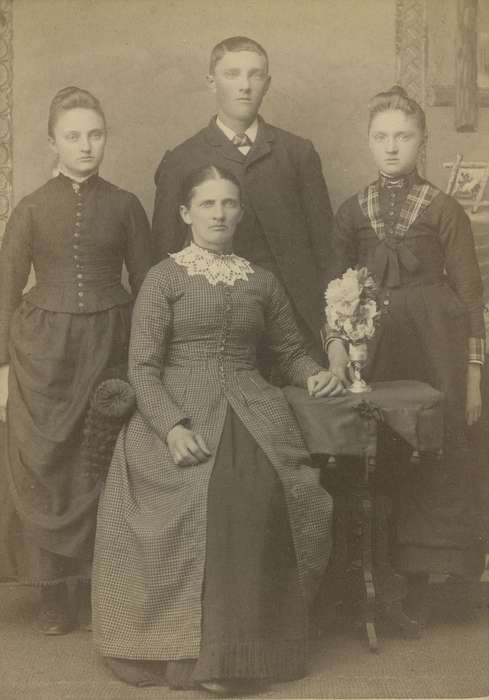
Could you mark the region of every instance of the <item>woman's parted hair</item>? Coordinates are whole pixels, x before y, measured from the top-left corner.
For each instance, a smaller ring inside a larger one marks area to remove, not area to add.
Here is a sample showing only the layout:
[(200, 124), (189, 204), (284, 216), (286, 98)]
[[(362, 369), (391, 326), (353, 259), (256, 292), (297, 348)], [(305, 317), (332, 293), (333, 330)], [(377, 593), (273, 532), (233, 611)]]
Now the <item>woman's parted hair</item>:
[(102, 119), (106, 126), (105, 115), (98, 99), (87, 90), (73, 86), (68, 86), (58, 91), (50, 104), (48, 120), (48, 134), (52, 139), (54, 136), (54, 129), (57, 121), (61, 113), (76, 108), (90, 109), (97, 113)]
[(236, 176), (229, 170), (210, 164), (192, 171), (185, 178), (182, 183), (179, 200), (181, 205), (190, 206), (194, 191), (196, 188), (205, 182), (212, 180), (226, 180), (235, 185), (238, 191), (241, 200), (241, 186)]
[(402, 87), (398, 85), (395, 85), (387, 91), (379, 93), (372, 98), (369, 103), (369, 115), (368, 130), (369, 132), (373, 120), (376, 115), (384, 112), (397, 110), (401, 111), (408, 116), (414, 116), (422, 133), (426, 133), (426, 119), (424, 111), (421, 107), (415, 100), (410, 98)]

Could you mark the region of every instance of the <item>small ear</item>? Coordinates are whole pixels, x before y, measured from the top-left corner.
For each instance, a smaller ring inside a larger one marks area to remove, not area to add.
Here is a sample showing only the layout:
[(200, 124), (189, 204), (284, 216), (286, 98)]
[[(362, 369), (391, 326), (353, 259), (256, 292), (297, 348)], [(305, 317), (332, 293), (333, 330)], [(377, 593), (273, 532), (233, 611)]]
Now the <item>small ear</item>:
[(206, 81), (208, 86), (212, 92), (216, 92), (216, 87), (215, 78), (213, 74), (208, 74), (206, 77)]
[(185, 205), (180, 205), (179, 209), (180, 215), (182, 219), (187, 225), (191, 225), (192, 221), (190, 213), (188, 209)]
[(48, 136), (48, 143), (51, 150), (56, 154), (58, 154), (58, 151), (54, 138), (50, 136)]
[(265, 96), (268, 91), (269, 88), (271, 83), (272, 77), (271, 75), (268, 75), (264, 89), (263, 96)]

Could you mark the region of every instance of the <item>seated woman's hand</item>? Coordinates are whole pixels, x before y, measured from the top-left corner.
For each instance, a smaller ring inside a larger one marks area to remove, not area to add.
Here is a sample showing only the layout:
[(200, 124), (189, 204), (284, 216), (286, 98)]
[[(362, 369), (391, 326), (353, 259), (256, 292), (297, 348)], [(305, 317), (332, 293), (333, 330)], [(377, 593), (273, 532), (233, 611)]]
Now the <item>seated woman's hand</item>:
[(206, 461), (212, 455), (203, 438), (198, 434), (181, 424), (178, 424), (169, 431), (166, 441), (172, 457), (176, 465), (181, 466), (192, 466)]
[(307, 386), (308, 392), (311, 397), (318, 398), (326, 396), (338, 396), (344, 394), (345, 390), (343, 384), (333, 372), (327, 370), (323, 370), (311, 376), (307, 379)]

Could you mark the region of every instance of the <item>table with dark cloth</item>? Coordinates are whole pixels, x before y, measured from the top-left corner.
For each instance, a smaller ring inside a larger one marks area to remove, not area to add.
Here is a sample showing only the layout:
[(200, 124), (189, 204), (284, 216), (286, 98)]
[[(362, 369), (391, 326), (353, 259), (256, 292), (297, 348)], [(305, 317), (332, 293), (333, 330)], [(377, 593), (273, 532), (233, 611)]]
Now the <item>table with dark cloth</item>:
[[(389, 553), (389, 510), (392, 505), (385, 495), (384, 482), (397, 467), (389, 462), (387, 446), (390, 440), (401, 440), (410, 454), (435, 454), (441, 450), (443, 439), (443, 425), (442, 394), (425, 383), (405, 380), (373, 383), (371, 392), (359, 394), (348, 393), (343, 396), (318, 399), (310, 397), (304, 389), (287, 386), (284, 391), (299, 424), (309, 451), (313, 454), (335, 455), (337, 472), (350, 471), (346, 481), (356, 502), (354, 518), (346, 519), (340, 498), (335, 503), (335, 541), (332, 564), (343, 577), (341, 587), (348, 587), (351, 583), (345, 573), (356, 574), (362, 588), (360, 599), (363, 620), (365, 624), (371, 650), (377, 650), (375, 623), (376, 591), (383, 609), (410, 637), (418, 636), (417, 624), (402, 612), (401, 601), (405, 594), (404, 578), (391, 568)], [(346, 523), (353, 533), (344, 531)]]

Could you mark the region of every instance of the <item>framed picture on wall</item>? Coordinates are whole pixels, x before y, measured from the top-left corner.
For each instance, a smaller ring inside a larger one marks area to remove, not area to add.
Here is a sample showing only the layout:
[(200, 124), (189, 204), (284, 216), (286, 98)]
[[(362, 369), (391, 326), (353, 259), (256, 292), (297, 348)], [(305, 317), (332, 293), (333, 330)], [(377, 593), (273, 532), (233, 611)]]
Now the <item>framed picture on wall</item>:
[(444, 167), (451, 169), (447, 192), (453, 196), (465, 207), (470, 209), (471, 213), (477, 213), (482, 206), (484, 208), (489, 207), (489, 199), (487, 193), (487, 188), (489, 180), (489, 161), (485, 162), (464, 162), (462, 155), (458, 154), (454, 163), (444, 163)]

